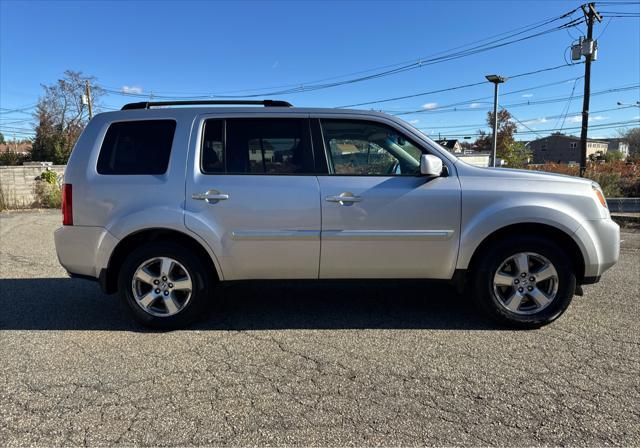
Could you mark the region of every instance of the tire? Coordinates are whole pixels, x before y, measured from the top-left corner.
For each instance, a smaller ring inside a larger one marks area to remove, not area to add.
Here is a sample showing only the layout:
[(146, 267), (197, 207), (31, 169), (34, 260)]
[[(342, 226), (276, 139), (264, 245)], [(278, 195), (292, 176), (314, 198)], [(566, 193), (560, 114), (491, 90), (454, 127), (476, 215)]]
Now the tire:
[[(510, 236), (486, 249), (479, 257), (471, 274), (472, 296), (477, 307), (495, 321), (506, 326), (523, 329), (538, 328), (552, 322), (562, 315), (571, 302), (576, 286), (576, 278), (570, 257), (558, 245), (548, 238), (533, 236), (518, 237)], [(529, 270), (525, 276), (521, 275), (523, 270)], [(548, 262), (555, 271), (548, 269)], [(526, 264), (528, 268), (521, 269)], [(548, 279), (542, 279), (549, 275)]]
[(213, 287), (214, 273), (210, 272), (205, 262), (186, 248), (171, 242), (148, 243), (136, 249), (125, 259), (118, 276), (118, 291), (120, 296), (127, 304), (138, 322), (150, 328), (168, 330), (182, 328), (188, 325), (204, 314), (206, 304)]

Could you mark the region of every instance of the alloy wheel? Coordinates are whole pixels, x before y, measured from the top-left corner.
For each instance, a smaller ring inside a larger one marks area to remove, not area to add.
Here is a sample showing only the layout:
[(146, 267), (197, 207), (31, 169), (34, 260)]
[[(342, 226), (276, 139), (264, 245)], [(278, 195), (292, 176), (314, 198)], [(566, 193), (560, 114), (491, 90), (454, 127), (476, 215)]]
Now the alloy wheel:
[(184, 266), (176, 260), (169, 257), (156, 257), (145, 261), (135, 271), (132, 282), (132, 290), (135, 301), (142, 310), (154, 316), (161, 317), (168, 317), (179, 313), (189, 302), (191, 298), (193, 285), (190, 275)]
[(494, 275), (493, 282), (493, 291), (501, 306), (512, 313), (522, 315), (529, 315), (537, 313), (548, 307), (556, 297), (558, 289), (558, 274), (554, 265), (545, 257), (539, 254), (531, 252), (522, 252), (511, 256), (502, 262)]

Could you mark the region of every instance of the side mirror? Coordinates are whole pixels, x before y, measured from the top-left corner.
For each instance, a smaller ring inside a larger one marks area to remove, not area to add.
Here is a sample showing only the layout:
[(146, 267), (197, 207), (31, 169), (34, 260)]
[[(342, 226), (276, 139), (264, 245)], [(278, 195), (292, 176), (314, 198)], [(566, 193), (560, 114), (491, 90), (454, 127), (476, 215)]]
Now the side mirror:
[(441, 175), (443, 167), (443, 163), (441, 159), (433, 155), (429, 154), (422, 154), (420, 161), (420, 168), (421, 174), (427, 176), (438, 177)]

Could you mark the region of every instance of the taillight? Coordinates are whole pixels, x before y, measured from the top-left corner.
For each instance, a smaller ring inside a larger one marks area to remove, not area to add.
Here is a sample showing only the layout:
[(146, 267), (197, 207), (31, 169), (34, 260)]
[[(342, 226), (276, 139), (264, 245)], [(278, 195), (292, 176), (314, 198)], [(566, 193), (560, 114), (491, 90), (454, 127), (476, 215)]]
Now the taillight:
[(62, 207), (63, 221), (63, 225), (73, 225), (73, 218), (72, 195), (72, 184), (63, 184), (62, 191)]

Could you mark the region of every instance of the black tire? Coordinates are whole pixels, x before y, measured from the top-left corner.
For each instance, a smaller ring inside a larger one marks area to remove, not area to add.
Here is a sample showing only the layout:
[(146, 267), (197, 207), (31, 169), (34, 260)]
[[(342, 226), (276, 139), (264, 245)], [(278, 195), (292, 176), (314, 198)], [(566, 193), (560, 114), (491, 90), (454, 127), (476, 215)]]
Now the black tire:
[[(510, 236), (492, 245), (480, 254), (471, 273), (470, 287), (474, 301), (478, 308), (495, 321), (499, 323), (513, 328), (528, 329), (541, 327), (552, 322), (562, 315), (571, 302), (576, 286), (576, 278), (570, 257), (558, 245), (548, 238), (533, 236), (518, 237)], [(514, 255), (523, 252), (531, 252), (544, 256), (554, 265), (558, 276), (558, 289), (554, 300), (546, 307), (537, 312), (527, 315), (517, 314), (506, 309), (494, 292), (493, 281), (495, 274), (504, 260)]]
[[(186, 248), (171, 242), (158, 242), (147, 244), (136, 249), (126, 258), (120, 270), (118, 278), (118, 291), (120, 296), (127, 304), (131, 310), (135, 319), (144, 326), (156, 329), (168, 330), (182, 328), (192, 323), (204, 314), (206, 308), (205, 306), (212, 290), (215, 277), (215, 273), (211, 272), (203, 260)], [(146, 261), (156, 257), (169, 257), (179, 262), (185, 269), (191, 279), (192, 285), (191, 295), (184, 308), (174, 315), (161, 317), (150, 314), (142, 309), (135, 299), (132, 287), (133, 276), (140, 265)]]

